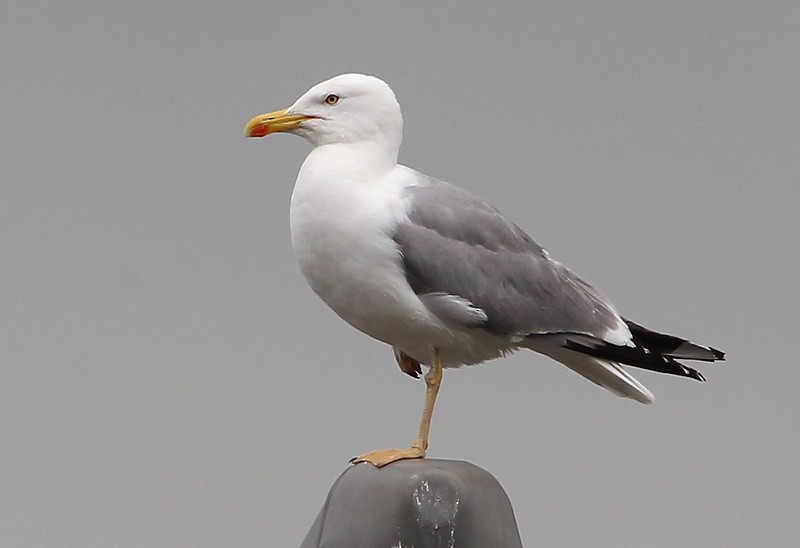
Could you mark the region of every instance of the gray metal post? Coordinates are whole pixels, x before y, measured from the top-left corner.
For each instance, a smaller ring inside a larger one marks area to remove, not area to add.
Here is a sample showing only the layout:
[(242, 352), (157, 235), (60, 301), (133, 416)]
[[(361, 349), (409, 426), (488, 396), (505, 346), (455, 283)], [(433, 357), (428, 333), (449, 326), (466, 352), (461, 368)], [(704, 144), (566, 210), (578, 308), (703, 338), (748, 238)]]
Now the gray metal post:
[(512, 506), (507, 495), (497, 480), (488, 472), (470, 463), (462, 461), (430, 459), (401, 460), (379, 469), (369, 464), (361, 464), (348, 468), (334, 483), (320, 512), (300, 548), (517, 548), (522, 546)]

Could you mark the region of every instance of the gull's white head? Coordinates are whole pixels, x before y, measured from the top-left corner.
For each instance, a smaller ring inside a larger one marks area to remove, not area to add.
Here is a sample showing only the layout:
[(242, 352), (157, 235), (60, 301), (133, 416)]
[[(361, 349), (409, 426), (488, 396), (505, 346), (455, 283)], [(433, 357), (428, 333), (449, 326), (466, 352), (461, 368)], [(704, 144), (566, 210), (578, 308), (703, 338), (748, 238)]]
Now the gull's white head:
[(377, 78), (361, 74), (344, 74), (330, 79), (314, 86), (287, 109), (257, 116), (247, 124), (246, 137), (263, 137), (272, 133), (285, 132), (300, 135), (314, 145), (370, 143), (396, 155), (402, 139), (402, 115), (394, 93), (386, 83)]

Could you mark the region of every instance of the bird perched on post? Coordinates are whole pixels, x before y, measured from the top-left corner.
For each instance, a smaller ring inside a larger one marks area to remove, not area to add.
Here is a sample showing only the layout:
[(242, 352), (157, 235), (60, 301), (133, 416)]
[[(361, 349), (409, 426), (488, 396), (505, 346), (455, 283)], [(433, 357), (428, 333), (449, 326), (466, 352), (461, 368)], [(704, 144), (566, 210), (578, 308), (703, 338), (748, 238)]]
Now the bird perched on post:
[(422, 365), (428, 366), (426, 398), (418, 436), (410, 448), (373, 451), (352, 460), (381, 466), (400, 459), (424, 457), (427, 447), (431, 417), (444, 368), (476, 364), (525, 348), (544, 354), (617, 395), (645, 403), (653, 402), (653, 394), (624, 369), (624, 365), (703, 380), (701, 373), (677, 361), (682, 359), (712, 362), (725, 358), (721, 351), (650, 330), (623, 318), (593, 287), (551, 257), (541, 246), (493, 207), (463, 190), (397, 163), (404, 122), (394, 92), (379, 78), (358, 74), (344, 74), (315, 85), (289, 108), (255, 117), (247, 124), (246, 137), (262, 137), (280, 131), (302, 136), (314, 147), (300, 169), (292, 195), (290, 215), (293, 247), (309, 286), (343, 319), (361, 331), (392, 346), (401, 371), (418, 377)]

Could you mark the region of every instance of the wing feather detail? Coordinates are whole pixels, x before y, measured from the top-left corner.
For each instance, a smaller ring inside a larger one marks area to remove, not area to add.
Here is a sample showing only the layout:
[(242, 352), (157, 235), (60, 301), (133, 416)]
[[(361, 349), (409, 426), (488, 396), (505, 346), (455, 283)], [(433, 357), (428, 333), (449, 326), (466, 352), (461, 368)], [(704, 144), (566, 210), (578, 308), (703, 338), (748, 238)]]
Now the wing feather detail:
[(527, 335), (566, 332), (580, 333), (603, 339), (607, 333), (627, 329), (611, 305), (590, 285), (559, 263), (551, 259), (543, 248), (497, 210), (463, 190), (438, 180), (427, 178), (421, 184), (407, 189), (409, 202), (407, 219), (397, 227), (394, 238), (401, 252), (408, 282), (418, 295), (450, 295), (482, 311), (487, 316), (481, 327), (497, 335), (518, 337)]

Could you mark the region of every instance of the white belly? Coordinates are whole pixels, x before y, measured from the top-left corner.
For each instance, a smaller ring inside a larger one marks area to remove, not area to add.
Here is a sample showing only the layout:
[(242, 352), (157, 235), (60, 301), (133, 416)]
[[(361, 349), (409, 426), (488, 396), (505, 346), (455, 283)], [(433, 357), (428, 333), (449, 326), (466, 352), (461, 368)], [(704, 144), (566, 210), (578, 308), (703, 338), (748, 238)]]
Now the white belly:
[(311, 155), (301, 170), (292, 196), (290, 217), (293, 247), (302, 271), (311, 287), (339, 316), (362, 332), (402, 350), (422, 363), (429, 364), (434, 347), (440, 350), (444, 364), (450, 366), (475, 363), (496, 357), (509, 350), (510, 346), (499, 339), (476, 329), (461, 329), (445, 325), (424, 306), (406, 281), (398, 248), (392, 238), (392, 229), (405, 215), (405, 206), (402, 199), (403, 179), (396, 172), (370, 184), (331, 177), (330, 170), (318, 177), (310, 163)]

